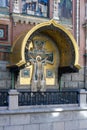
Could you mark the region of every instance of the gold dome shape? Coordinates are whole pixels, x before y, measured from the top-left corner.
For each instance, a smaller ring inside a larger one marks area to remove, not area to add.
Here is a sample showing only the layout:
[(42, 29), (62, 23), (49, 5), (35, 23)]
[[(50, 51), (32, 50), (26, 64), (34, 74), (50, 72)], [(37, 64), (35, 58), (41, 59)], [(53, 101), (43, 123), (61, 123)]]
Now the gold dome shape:
[(47, 36), (51, 38), (56, 44), (58, 48), (60, 55), (59, 53), (60, 57), (60, 61), (59, 66), (61, 72), (62, 70), (62, 73), (64, 73), (68, 71), (72, 72), (77, 71), (81, 68), (79, 64), (78, 65), (79, 56), (78, 47), (76, 42), (73, 36), (66, 28), (59, 24), (55, 21), (53, 20), (49, 20), (51, 21), (41, 23), (37, 25), (27, 32), (24, 33), (19, 36), (13, 44), (12, 50), (11, 51), (10, 60), (10, 64), (7, 66), (11, 68), (12, 67), (20, 67), (24, 65), (25, 63), (26, 65), (25, 53), (25, 49), (27, 42), (31, 41), (36, 35), (42, 34)]

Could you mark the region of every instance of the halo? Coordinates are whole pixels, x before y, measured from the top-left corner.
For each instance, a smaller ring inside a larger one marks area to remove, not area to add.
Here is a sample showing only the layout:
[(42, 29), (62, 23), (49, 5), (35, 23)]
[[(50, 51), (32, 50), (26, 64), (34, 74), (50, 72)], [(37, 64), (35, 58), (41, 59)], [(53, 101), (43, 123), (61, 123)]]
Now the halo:
[(38, 61), (38, 57), (41, 61), (41, 56), (38, 55), (36, 58), (37, 62)]

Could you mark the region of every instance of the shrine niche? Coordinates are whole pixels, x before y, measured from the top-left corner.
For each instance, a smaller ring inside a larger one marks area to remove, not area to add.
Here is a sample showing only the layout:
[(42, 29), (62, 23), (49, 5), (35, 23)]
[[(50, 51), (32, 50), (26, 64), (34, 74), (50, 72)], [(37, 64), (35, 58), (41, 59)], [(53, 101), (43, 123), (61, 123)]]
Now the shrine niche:
[[(25, 56), (26, 62), (26, 66), (31, 66), (32, 69), (31, 72), (32, 73), (30, 79), (31, 90), (35, 91), (39, 90), (44, 91), (48, 88), (55, 87), (58, 85), (56, 80), (57, 80), (56, 76), (58, 72), (56, 71), (58, 67), (59, 63), (59, 53), (58, 49), (56, 45), (56, 43), (54, 43), (49, 37), (42, 35), (38, 35), (40, 36), (35, 36), (31, 41), (27, 42), (25, 49)], [(50, 83), (49, 81), (50, 79)]]
[[(53, 20), (48, 21), (50, 22), (45, 22), (37, 25), (29, 31), (24, 33), (15, 41), (13, 46), (12, 48), (12, 52), (10, 58), (10, 63), (8, 66), (10, 69), (13, 74), (14, 72), (14, 77), (15, 83), (14, 87), (18, 89), (26, 89), (26, 88), (32, 91), (45, 91), (49, 89), (59, 89), (59, 81), (62, 74), (65, 73), (77, 72), (80, 68), (79, 64), (78, 63), (78, 48), (74, 39), (71, 33), (62, 26), (57, 23)], [(16, 79), (15, 77), (16, 74)]]

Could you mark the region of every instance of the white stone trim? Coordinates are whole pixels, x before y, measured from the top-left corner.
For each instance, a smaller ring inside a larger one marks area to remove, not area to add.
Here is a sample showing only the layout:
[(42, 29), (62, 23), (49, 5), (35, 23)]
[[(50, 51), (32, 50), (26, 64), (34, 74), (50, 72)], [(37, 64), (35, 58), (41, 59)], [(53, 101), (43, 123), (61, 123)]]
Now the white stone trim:
[(9, 100), (9, 104), (8, 108), (9, 110), (18, 109), (18, 96), (19, 92), (18, 94), (17, 90), (10, 90), (9, 93), (9, 98), (8, 102)]

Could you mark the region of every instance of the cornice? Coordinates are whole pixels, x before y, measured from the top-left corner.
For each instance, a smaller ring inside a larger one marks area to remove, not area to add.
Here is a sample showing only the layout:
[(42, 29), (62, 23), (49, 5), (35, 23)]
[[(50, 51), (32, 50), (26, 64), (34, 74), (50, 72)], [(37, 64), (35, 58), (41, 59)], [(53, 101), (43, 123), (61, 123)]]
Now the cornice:
[[(13, 13), (12, 15), (13, 17), (14, 23), (19, 23), (17, 22), (28, 24), (35, 24), (36, 25), (43, 22), (47, 22), (51, 19), (50, 18), (38, 17), (28, 15), (18, 14)], [(72, 25), (66, 24), (62, 24), (62, 25), (66, 27), (67, 29), (72, 31)], [(61, 24), (61, 23), (61, 21), (57, 20), (55, 20), (56, 22)]]
[(14, 22), (16, 23), (20, 22), (21, 23), (30, 24), (28, 23), (35, 24), (39, 24), (40, 23), (49, 21), (49, 18), (44, 18), (32, 16), (20, 14), (12, 14)]

